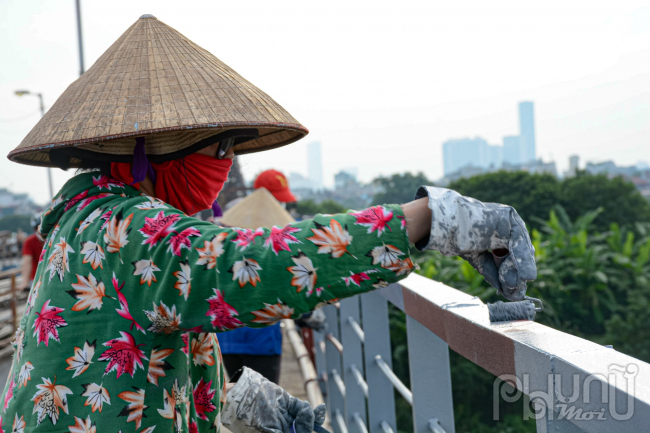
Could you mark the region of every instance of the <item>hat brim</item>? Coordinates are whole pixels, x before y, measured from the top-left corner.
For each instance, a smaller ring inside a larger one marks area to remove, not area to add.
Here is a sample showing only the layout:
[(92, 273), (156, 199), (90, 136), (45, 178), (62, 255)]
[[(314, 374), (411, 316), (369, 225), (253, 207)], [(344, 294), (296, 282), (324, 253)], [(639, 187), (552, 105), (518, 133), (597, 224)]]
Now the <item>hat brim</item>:
[(67, 88), (16, 148), (7, 155), (12, 161), (29, 165), (66, 168), (87, 168), (98, 162), (131, 162), (137, 137), (145, 137), (145, 151), (153, 162), (155, 157), (168, 160), (205, 139), (231, 130), (256, 129), (258, 137), (237, 144), (234, 148), (236, 155), (272, 149), (292, 143), (309, 133), (297, 120), (273, 99), (214, 56), (171, 27), (150, 15), (143, 15), (112, 44), (87, 71)]
[(290, 190), (289, 188), (287, 188), (277, 191), (270, 191), (274, 198), (280, 202), (288, 203), (297, 202), (297, 198), (294, 195)]

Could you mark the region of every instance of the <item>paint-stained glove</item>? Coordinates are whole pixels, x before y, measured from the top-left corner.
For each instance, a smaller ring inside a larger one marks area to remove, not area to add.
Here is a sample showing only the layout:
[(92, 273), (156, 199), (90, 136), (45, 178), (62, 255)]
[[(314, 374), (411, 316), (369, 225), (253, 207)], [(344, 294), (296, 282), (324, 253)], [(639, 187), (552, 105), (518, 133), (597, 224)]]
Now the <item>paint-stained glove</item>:
[[(448, 189), (428, 186), (422, 186), (417, 190), (416, 199), (428, 197), (429, 201), (428, 205), (432, 212), (432, 223), (429, 237), (416, 242), (416, 247), (421, 250), (436, 250), (447, 256), (460, 256), (469, 262), (501, 295), (512, 301), (522, 300), (526, 292), (526, 281), (535, 280), (537, 273), (533, 247), (524, 223), (512, 206), (490, 203), (483, 203), (477, 200), (462, 196), (456, 192)], [(506, 249), (510, 252), (500, 264), (495, 262), (492, 251)]]
[(311, 312), (303, 314), (300, 318), (295, 320), (296, 325), (301, 327), (305, 327), (310, 328), (316, 331), (323, 332), (327, 329), (326, 317), (325, 314), (321, 308), (319, 308)]
[(269, 381), (258, 373), (244, 366), (243, 371), (236, 384), (228, 393), (221, 417), (222, 424), (233, 433), (255, 433), (259, 432), (274, 433), (289, 433), (292, 425), (294, 425), (296, 433), (311, 433), (316, 425), (321, 426), (325, 419), (325, 405), (323, 404), (313, 409), (308, 402), (302, 401), (292, 396), (279, 386)]

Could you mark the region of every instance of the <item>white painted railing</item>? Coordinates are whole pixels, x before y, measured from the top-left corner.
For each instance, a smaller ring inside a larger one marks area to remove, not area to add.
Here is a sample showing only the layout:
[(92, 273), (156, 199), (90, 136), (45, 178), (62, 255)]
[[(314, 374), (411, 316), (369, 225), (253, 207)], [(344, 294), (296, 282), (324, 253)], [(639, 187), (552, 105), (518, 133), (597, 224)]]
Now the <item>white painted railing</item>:
[[(322, 381), (335, 433), (397, 433), (394, 394), (395, 389), (411, 404), (415, 433), (455, 433), (449, 360), (449, 348), (502, 379), (494, 384), (494, 398), (497, 403), (500, 395), (510, 399), (527, 394), (536, 408), (526, 415), (535, 418), (538, 432), (650, 432), (650, 365), (614, 350), (530, 321), (490, 323), (487, 307), (478, 299), (452, 288), (418, 275), (412, 275), (399, 283), (325, 307), (328, 326), (326, 333), (315, 333), (317, 372)], [(388, 309), (388, 301), (406, 313), (407, 335), (411, 389), (407, 388), (392, 371)]]

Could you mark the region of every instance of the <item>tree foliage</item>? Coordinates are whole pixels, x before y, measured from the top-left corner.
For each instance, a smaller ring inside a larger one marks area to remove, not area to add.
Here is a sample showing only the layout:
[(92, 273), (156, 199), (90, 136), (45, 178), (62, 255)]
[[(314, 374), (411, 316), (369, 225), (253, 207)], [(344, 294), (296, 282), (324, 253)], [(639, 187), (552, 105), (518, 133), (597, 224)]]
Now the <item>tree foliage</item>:
[(288, 205), (288, 210), (295, 206), (296, 212), (302, 217), (311, 217), (317, 214), (332, 214), (345, 212), (346, 208), (337, 202), (330, 199), (317, 203), (312, 199), (298, 201), (295, 205)]
[(513, 206), (528, 225), (529, 229), (540, 228), (539, 218), (545, 219), (555, 204), (562, 205), (570, 219), (575, 219), (602, 206), (603, 210), (593, 222), (593, 226), (600, 231), (608, 230), (611, 223), (616, 223), (622, 226), (630, 226), (637, 222), (650, 222), (650, 203), (642, 197), (633, 184), (619, 177), (610, 179), (604, 175), (591, 175), (581, 172), (578, 176), (560, 181), (550, 174), (530, 174), (526, 172), (509, 172), (501, 171), (468, 178), (464, 178), (451, 183), (449, 187), (468, 197), (472, 197), (485, 202), (496, 202)]
[(562, 205), (570, 219), (576, 219), (588, 211), (602, 207), (602, 211), (593, 224), (595, 229), (599, 231), (608, 230), (611, 223), (616, 223), (622, 226), (631, 226), (637, 222), (650, 222), (650, 204), (638, 191), (634, 185), (620, 177), (610, 179), (605, 175), (591, 175), (581, 172), (575, 177), (564, 180), (561, 185), (560, 195), (558, 203)]
[(380, 187), (381, 191), (374, 196), (373, 203), (377, 205), (394, 203), (399, 204), (412, 201), (419, 186), (424, 185), (432, 185), (433, 183), (421, 172), (414, 175), (408, 172), (401, 174), (395, 174), (389, 177), (379, 177), (373, 181)]
[(485, 202), (492, 202), (506, 204), (514, 207), (525, 222), (531, 227), (537, 226), (532, 221), (532, 217), (545, 218), (553, 206), (559, 202), (561, 186), (557, 178), (549, 174), (531, 174), (522, 171), (516, 172), (501, 171), (462, 179), (451, 183), (448, 188), (455, 190), (461, 194)]

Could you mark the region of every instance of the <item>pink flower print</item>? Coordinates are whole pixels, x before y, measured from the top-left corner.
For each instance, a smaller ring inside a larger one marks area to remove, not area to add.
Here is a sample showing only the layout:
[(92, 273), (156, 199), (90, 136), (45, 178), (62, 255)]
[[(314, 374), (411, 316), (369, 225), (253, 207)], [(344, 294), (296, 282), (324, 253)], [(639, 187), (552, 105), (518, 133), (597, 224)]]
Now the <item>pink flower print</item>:
[(142, 359), (149, 360), (139, 347), (145, 344), (136, 344), (134, 337), (129, 333), (120, 331), (121, 337), (110, 340), (104, 343), (104, 346), (110, 347), (97, 359), (100, 361), (108, 361), (109, 363), (105, 371), (105, 375), (114, 370), (116, 370), (118, 379), (123, 374), (129, 374), (133, 377), (138, 366), (144, 370)]
[(256, 237), (263, 236), (264, 232), (260, 227), (254, 231), (251, 229), (235, 229), (237, 234), (237, 238), (232, 241), (240, 248), (240, 252), (244, 250), (249, 246), (254, 243)]
[(221, 292), (221, 291), (214, 289), (215, 295), (206, 300), (210, 304), (206, 316), (210, 317), (213, 328), (219, 328), (222, 330), (228, 330), (237, 328), (244, 325), (241, 321), (233, 316), (238, 315), (237, 311), (230, 305), (226, 303)]
[(175, 234), (170, 238), (168, 242), (169, 246), (168, 251), (171, 251), (174, 256), (180, 256), (182, 248), (191, 249), (191, 242), (189, 237), (193, 237), (200, 236), (201, 232), (193, 227), (189, 228), (185, 229), (179, 233), (175, 232)]
[(280, 227), (274, 226), (271, 230), (271, 232), (264, 244), (265, 247), (270, 247), (277, 256), (280, 251), (291, 251), (289, 244), (298, 243), (302, 243), (291, 233), (295, 233), (301, 231), (299, 228), (290, 226)]
[(355, 224), (368, 227), (368, 235), (376, 230), (379, 238), (387, 227), (391, 230), (387, 223), (393, 218), (393, 213), (389, 211), (382, 206), (375, 206), (359, 212), (353, 213), (352, 214), (357, 220)]
[(149, 244), (149, 249), (157, 245), (157, 243), (163, 239), (171, 233), (176, 222), (180, 219), (180, 215), (176, 214), (172, 214), (165, 216), (163, 211), (161, 211), (153, 218), (145, 217), (145, 223), (144, 227), (138, 230), (146, 239), (141, 243), (144, 245)]

